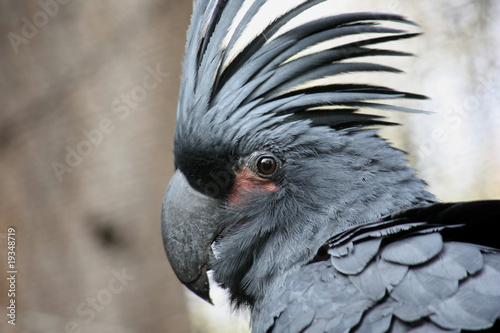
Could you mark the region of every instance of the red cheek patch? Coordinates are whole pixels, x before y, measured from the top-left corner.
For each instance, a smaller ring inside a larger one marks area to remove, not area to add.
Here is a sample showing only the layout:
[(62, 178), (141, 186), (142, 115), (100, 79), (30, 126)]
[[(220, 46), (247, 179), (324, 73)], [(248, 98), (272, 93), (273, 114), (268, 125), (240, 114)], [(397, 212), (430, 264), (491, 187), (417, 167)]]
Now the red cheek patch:
[(236, 176), (234, 184), (229, 195), (229, 203), (231, 207), (244, 205), (248, 197), (253, 194), (260, 192), (270, 191), (273, 192), (278, 192), (279, 188), (273, 181), (261, 177), (256, 174), (247, 167), (243, 167), (243, 168)]

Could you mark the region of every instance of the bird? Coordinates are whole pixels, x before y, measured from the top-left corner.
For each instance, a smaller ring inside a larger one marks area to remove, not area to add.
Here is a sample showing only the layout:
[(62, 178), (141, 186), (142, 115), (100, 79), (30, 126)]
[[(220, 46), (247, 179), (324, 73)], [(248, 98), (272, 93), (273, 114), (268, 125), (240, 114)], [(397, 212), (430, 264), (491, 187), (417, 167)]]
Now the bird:
[(216, 283), (226, 290), (233, 307), (251, 310), (252, 332), (445, 332), (497, 330), (500, 313), (500, 246), (496, 232), (500, 216), (500, 200), (443, 203), (427, 190), (427, 185), (408, 164), (405, 153), (395, 148), (378, 133), (381, 127), (395, 125), (385, 117), (387, 112), (427, 113), (404, 105), (405, 101), (418, 102), (427, 98), (423, 95), (387, 87), (382, 83), (362, 83), (351, 78), (367, 73), (401, 73), (390, 64), (392, 58), (411, 56), (409, 52), (388, 48), (383, 44), (417, 37), (421, 34), (407, 31), (417, 24), (398, 14), (371, 12), (334, 13), (317, 10), (321, 6), (335, 7), (335, 0), (299, 0), (286, 3), (270, 0), (196, 0), (187, 39), (178, 103), (173, 147), (175, 171), (166, 191), (161, 212), (162, 237), (168, 259), (180, 282), (207, 302), (211, 302), (209, 272)]

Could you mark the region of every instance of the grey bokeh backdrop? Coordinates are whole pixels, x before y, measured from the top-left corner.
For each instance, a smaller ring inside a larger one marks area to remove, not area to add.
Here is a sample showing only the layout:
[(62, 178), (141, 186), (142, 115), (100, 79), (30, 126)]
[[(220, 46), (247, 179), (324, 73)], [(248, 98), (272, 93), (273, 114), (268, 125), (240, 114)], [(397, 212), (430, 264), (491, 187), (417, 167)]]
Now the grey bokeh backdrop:
[(7, 226), (15, 226), (17, 234), (18, 291), (16, 297), (18, 302), (16, 332), (165, 332), (190, 332), (183, 291), (171, 271), (162, 248), (159, 219), (162, 197), (173, 169), (171, 148), (180, 73), (186, 31), (192, 7), (190, 1), (74, 1), (2, 1), (0, 7), (0, 72), (1, 115), (0, 120), (0, 198), (1, 205), (0, 226), (1, 307), (0, 332), (9, 332), (14, 328), (6, 323), (5, 235)]
[[(215, 332), (242, 332), (248, 329), (245, 319), (228, 313), (227, 302), (217, 295), (215, 308), (190, 297), (186, 300), (184, 291), (171, 271), (161, 245), (159, 214), (163, 194), (173, 170), (171, 150), (180, 73), (185, 37), (192, 6), (190, 1), (153, 0), (143, 1), (121, 0), (98, 1), (67, 0), (15, 1), (0, 0), (0, 332)], [(393, 46), (416, 53), (418, 57), (399, 60), (398, 65), (408, 74), (397, 77), (380, 78), (385, 84), (428, 95), (433, 99), (408, 105), (437, 112), (431, 116), (394, 114), (394, 119), (406, 125), (381, 131), (398, 147), (410, 152), (409, 159), (439, 198), (448, 201), (500, 197), (500, 23), (500, 3), (492, 0), (399, 1), (395, 0), (337, 0), (334, 9), (339, 12), (371, 10), (400, 13), (419, 23), (425, 36)], [(9, 226), (16, 228), (16, 262), (18, 270), (16, 288), (16, 326), (8, 325), (5, 313), (7, 304), (6, 233)]]

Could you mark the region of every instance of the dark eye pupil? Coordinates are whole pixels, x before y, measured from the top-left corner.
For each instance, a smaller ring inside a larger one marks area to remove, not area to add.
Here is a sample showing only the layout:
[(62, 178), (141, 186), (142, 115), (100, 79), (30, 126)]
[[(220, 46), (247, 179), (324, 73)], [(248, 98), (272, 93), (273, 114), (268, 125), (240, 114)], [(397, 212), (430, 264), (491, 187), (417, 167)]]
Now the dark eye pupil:
[(270, 159), (266, 159), (262, 161), (262, 166), (263, 170), (267, 170), (266, 171), (272, 170), (273, 165), (273, 161), (269, 160)]
[(258, 166), (259, 172), (260, 172), (265, 175), (269, 175), (273, 173), (275, 171), (276, 167), (276, 163), (273, 158), (267, 157), (262, 157), (258, 162)]

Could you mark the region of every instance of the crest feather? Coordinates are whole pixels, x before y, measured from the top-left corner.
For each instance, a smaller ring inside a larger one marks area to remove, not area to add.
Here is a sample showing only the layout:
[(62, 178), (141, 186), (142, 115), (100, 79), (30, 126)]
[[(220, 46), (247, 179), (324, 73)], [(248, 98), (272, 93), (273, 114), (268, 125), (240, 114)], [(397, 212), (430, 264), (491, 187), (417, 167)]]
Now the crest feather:
[[(409, 112), (424, 112), (413, 109), (386, 103), (395, 99), (426, 99), (424, 96), (366, 83), (344, 82), (347, 74), (366, 72), (400, 73), (396, 68), (358, 59), (382, 56), (411, 56), (411, 53), (380, 48), (379, 44), (416, 37), (419, 33), (409, 33), (404, 30), (382, 25), (388, 22), (404, 25), (416, 25), (399, 15), (367, 12), (309, 17), (294, 26), (288, 27), (308, 10), (328, 0), (294, 1), (289, 3), (290, 8), (283, 9), (270, 19), (268, 11), (264, 20), (263, 6), (270, 1), (258, 0), (204, 0), (196, 2), (189, 32), (178, 109), (178, 128), (197, 121), (212, 123), (231, 119), (231, 125), (265, 115), (288, 116), (280, 117), (281, 121), (307, 120), (313, 125), (325, 125), (334, 128), (394, 124), (383, 120), (383, 116), (359, 113), (360, 108)], [(255, 28), (257, 22), (265, 22), (263, 26)], [(358, 39), (352, 42), (352, 36)]]

